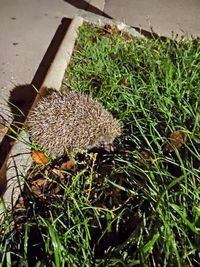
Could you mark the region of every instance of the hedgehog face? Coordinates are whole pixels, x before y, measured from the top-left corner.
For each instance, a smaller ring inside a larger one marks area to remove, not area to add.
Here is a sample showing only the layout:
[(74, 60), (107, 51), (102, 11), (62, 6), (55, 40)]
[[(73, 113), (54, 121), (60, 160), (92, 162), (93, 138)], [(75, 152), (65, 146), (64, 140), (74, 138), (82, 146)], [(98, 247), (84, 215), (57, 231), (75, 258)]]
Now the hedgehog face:
[(114, 151), (113, 142), (112, 143), (110, 142), (105, 141), (100, 143), (100, 147), (102, 147), (104, 149), (109, 152), (113, 152)]
[(113, 151), (114, 150), (113, 146), (113, 142), (115, 138), (109, 138), (111, 137), (101, 135), (100, 137), (96, 139), (94, 143), (88, 146), (87, 145), (87, 149), (91, 149), (96, 147), (97, 148), (102, 148), (109, 152)]

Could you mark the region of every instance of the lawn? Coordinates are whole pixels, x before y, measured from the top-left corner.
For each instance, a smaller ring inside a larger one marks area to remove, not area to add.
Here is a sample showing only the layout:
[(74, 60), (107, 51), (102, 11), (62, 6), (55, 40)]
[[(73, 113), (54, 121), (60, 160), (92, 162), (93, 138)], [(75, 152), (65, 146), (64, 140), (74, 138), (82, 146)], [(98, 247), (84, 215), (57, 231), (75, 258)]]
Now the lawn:
[(1, 235), (0, 253), (2, 266), (26, 266), (106, 266), (199, 266), (200, 262), (200, 99), (200, 49), (199, 40), (171, 39), (162, 40), (158, 38), (147, 39), (143, 38), (135, 38), (119, 32), (113, 27), (106, 25), (103, 29), (86, 24), (80, 27), (74, 52), (63, 81), (63, 88), (67, 86), (74, 91), (80, 91), (93, 97), (112, 113), (123, 125), (123, 133), (115, 142), (115, 152), (108, 152), (102, 149), (95, 149), (77, 155), (75, 166), (66, 166), (69, 158), (54, 159), (47, 165), (34, 164), (25, 180), (25, 187), (11, 218), (8, 214), (4, 224), (0, 225)]

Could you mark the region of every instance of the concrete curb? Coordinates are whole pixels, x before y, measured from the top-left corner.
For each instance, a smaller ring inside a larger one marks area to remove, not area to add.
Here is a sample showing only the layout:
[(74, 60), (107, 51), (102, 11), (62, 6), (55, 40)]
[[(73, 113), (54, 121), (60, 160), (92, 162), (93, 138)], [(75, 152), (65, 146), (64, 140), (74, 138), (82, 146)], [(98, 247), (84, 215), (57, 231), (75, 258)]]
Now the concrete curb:
[[(28, 132), (22, 131), (19, 136), (18, 140), (14, 144), (2, 165), (0, 171), (0, 184), (1, 188), (6, 188), (5, 193), (1, 196), (0, 211), (0, 221), (2, 220), (5, 209), (10, 210), (15, 204), (21, 191), (24, 182), (25, 176), (32, 163), (31, 154), (30, 155), (31, 150), (29, 144), (29, 137)], [(77, 30), (79, 26), (83, 24), (83, 17), (76, 16), (72, 21), (61, 43), (53, 61), (45, 77), (41, 87), (35, 100), (32, 107), (36, 104), (40, 97), (46, 94), (46, 88), (53, 88), (59, 90), (61, 86), (64, 75), (65, 70), (70, 60), (77, 35)]]
[(98, 26), (103, 26), (107, 24), (113, 25), (115, 26), (121, 31), (128, 33), (133, 36), (135, 37), (144, 38), (144, 36), (137, 31), (132, 27), (128, 25), (123, 23), (123, 22), (112, 19), (110, 19), (105, 17), (99, 16), (101, 15), (96, 15), (90, 12), (84, 10), (80, 10), (79, 15), (80, 16), (85, 20), (83, 21), (89, 22), (87, 23), (92, 23)]
[[(40, 97), (46, 95), (46, 88), (53, 88), (57, 90), (60, 90), (65, 71), (70, 61), (73, 51), (75, 43), (77, 36), (77, 31), (79, 27), (85, 22), (91, 23), (99, 26), (103, 26), (106, 24), (116, 25), (119, 30), (126, 32), (136, 37), (144, 37), (132, 28), (124, 24), (125, 23), (117, 22), (85, 11), (81, 12), (81, 16), (76, 16), (72, 21), (61, 43), (53, 61), (46, 75), (33, 104), (32, 107), (36, 104)], [(18, 198), (23, 185), (26, 174), (32, 163), (30, 145), (28, 133), (22, 130), (18, 139), (13, 145), (1, 167), (0, 172), (0, 186), (5, 186), (6, 188), (5, 193), (1, 196), (0, 211), (0, 221), (4, 218), (4, 214), (6, 210), (10, 210), (15, 204)]]

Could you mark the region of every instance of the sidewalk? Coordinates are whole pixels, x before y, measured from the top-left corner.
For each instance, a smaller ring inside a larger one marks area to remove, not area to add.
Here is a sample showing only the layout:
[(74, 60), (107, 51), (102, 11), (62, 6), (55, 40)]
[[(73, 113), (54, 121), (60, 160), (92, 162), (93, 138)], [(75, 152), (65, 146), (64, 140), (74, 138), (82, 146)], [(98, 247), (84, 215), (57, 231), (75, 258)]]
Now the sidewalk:
[(104, 11), (111, 16), (124, 22), (135, 27), (140, 27), (144, 29), (149, 31), (152, 27), (155, 32), (161, 35), (166, 36), (170, 36), (172, 31), (179, 34), (188, 33), (189, 35), (200, 36), (200, 0), (122, 0), (107, 0), (105, 6)]
[(63, 17), (72, 18), (76, 14), (85, 9), (97, 14), (102, 14), (102, 8), (105, 16), (117, 19), (135, 27), (140, 27), (148, 31), (152, 27), (155, 32), (162, 35), (170, 35), (171, 31), (179, 33), (186, 32), (200, 37), (200, 0), (139, 0), (83, 0), (37, 0), (33, 1), (21, 0), (1, 0), (0, 7), (0, 31), (1, 35), (0, 50), (0, 114), (7, 115), (9, 109), (6, 103), (8, 101), (12, 88), (17, 85), (23, 85), (31, 82), (36, 71), (61, 21)]
[(6, 116), (8, 112), (8, 107), (6, 103), (9, 98), (10, 92), (14, 86), (21, 84), (26, 84), (31, 82), (36, 71), (63, 17), (68, 17), (72, 18), (77, 12), (77, 8), (61, 0), (37, 0), (33, 1), (21, 0), (1, 0), (0, 7), (0, 32), (1, 36), (0, 49), (0, 114), (2, 113)]

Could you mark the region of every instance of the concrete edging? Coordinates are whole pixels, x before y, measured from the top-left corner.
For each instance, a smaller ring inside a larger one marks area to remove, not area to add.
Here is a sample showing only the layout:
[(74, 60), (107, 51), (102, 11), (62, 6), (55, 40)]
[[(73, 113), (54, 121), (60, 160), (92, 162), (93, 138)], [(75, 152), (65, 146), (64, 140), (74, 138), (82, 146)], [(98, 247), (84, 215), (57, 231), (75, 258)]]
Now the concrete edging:
[[(99, 26), (103, 26), (106, 24), (116, 25), (119, 30), (126, 32), (136, 37), (144, 37), (137, 32), (137, 31), (121, 22), (117, 22), (107, 18), (84, 11), (85, 12), (80, 12), (80, 16), (76, 16), (72, 21), (61, 43), (53, 61), (43, 81), (41, 88), (39, 88), (39, 92), (32, 106), (32, 107), (36, 104), (40, 97), (46, 93), (46, 88), (53, 88), (57, 90), (60, 90), (64, 75), (66, 69), (70, 61), (73, 51), (75, 43), (77, 36), (77, 31), (79, 27), (85, 22), (91, 23)], [(29, 143), (29, 137), (27, 132), (21, 131), (18, 140), (15, 142), (1, 167), (0, 172), (0, 187), (3, 182), (6, 187), (5, 193), (1, 196), (0, 209), (0, 222), (4, 216), (5, 211), (10, 210), (15, 204), (18, 198), (23, 185), (26, 174), (32, 163), (31, 154), (30, 155), (31, 150), (27, 143)]]

